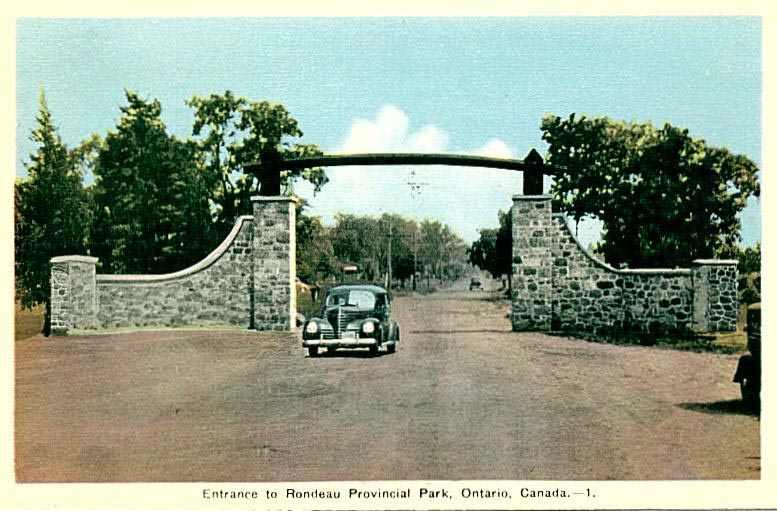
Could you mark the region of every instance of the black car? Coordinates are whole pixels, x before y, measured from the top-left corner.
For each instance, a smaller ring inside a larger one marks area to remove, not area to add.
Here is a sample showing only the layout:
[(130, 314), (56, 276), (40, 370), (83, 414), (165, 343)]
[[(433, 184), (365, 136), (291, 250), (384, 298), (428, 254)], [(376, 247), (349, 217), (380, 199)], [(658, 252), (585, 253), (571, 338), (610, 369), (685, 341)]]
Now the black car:
[(329, 353), (339, 348), (367, 348), (373, 354), (377, 354), (380, 348), (385, 345), (388, 352), (393, 354), (400, 339), (399, 325), (390, 318), (391, 305), (389, 293), (382, 287), (374, 285), (348, 284), (331, 287), (325, 295), (323, 309), (319, 317), (312, 317), (305, 322), (302, 333), (302, 346), (308, 349), (309, 356), (313, 357), (317, 355), (320, 348), (326, 348)]
[(483, 288), (482, 281), (478, 278), (474, 277), (470, 280), (469, 289), (470, 291), (477, 290), (482, 290)]
[(741, 356), (733, 380), (734, 382), (739, 383), (741, 388), (742, 398), (746, 403), (753, 404), (758, 404), (760, 401), (761, 379), (761, 306), (759, 302), (748, 307), (746, 319), (746, 323), (748, 346), (749, 353)]

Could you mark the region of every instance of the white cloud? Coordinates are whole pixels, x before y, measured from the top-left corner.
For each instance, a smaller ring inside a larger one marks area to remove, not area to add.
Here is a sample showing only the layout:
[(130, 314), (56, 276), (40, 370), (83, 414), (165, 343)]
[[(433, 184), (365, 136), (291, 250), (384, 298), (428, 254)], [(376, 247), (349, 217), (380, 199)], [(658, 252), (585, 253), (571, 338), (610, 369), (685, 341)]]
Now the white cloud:
[[(522, 185), (522, 173), (502, 170), (445, 166), (346, 166), (326, 169), (330, 180), (318, 195), (313, 198), (312, 187), (300, 181), (295, 190), (312, 205), (311, 213), (322, 217), (325, 222), (331, 224), (337, 211), (365, 215), (379, 215), (385, 212), (394, 212), (419, 219), (428, 218), (438, 219), (446, 223), (469, 243), (477, 238), (478, 228), (498, 226), (498, 211), (509, 209), (512, 195), (520, 192)], [(359, 119), (353, 123), (344, 141), (334, 153), (397, 152), (459, 153), (504, 158), (514, 158), (514, 151), (500, 139), (490, 139), (470, 150), (455, 151), (449, 150), (450, 136), (445, 130), (430, 124), (414, 129), (407, 115), (395, 106), (388, 105), (381, 108), (373, 120)]]
[(341, 153), (382, 152), (441, 152), (445, 150), (449, 137), (445, 132), (431, 125), (424, 126), (416, 132), (409, 132), (409, 119), (405, 113), (392, 105), (386, 105), (379, 110), (375, 121), (360, 119), (353, 124), (347, 137), (342, 145), (336, 152)]
[(513, 150), (509, 148), (505, 142), (497, 139), (493, 139), (474, 151), (475, 155), (509, 159), (514, 158)]

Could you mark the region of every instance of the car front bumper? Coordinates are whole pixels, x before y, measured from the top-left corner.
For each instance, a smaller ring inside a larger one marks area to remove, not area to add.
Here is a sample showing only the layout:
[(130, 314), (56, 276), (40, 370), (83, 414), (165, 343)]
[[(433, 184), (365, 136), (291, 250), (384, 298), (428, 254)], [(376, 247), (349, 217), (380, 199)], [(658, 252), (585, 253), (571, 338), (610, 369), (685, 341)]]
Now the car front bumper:
[(354, 336), (352, 337), (328, 338), (318, 338), (304, 339), (302, 345), (306, 347), (316, 346), (321, 347), (366, 347), (378, 345), (377, 339), (370, 337), (362, 337)]

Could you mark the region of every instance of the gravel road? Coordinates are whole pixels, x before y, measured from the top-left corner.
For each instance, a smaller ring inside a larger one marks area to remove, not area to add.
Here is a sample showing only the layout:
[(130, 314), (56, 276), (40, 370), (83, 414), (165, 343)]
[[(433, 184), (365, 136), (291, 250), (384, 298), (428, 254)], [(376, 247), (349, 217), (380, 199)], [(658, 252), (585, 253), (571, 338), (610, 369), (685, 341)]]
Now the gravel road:
[(437, 479), (561, 479), (566, 480), (755, 479), (760, 477), (759, 416), (740, 407), (737, 388), (731, 381), (738, 356), (602, 344), (538, 334), (510, 333), (507, 302), (495, 300), (495, 293), (460, 290), (399, 297), (394, 302), (394, 316), (401, 323), (403, 337), (396, 354), (373, 357), (358, 351), (308, 358), (297, 336), (239, 331), (168, 331), (79, 336), (46, 340), (39, 337), (16, 342), (16, 474), (18, 482), (91, 481), (287, 481)]

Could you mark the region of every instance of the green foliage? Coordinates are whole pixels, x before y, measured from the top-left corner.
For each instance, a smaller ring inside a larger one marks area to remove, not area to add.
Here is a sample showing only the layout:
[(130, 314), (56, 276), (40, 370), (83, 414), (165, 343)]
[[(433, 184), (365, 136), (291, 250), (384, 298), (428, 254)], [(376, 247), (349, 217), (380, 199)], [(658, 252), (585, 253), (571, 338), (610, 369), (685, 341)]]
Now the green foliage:
[(50, 258), (60, 255), (83, 254), (87, 252), (90, 215), (89, 196), (82, 186), (81, 152), (70, 153), (58, 134), (42, 89), (39, 98), (40, 109), (37, 118), (38, 125), (31, 135), (31, 140), (40, 145), (27, 164), (28, 177), (17, 182), (14, 189), (15, 217), (15, 263), (16, 295), (23, 306), (28, 308), (42, 303), (50, 306)]
[(297, 208), (296, 225), (296, 269), (297, 275), (303, 282), (316, 285), (336, 277), (339, 272), (339, 264), (334, 255), (334, 250), (327, 230), (319, 217), (304, 214), (302, 205)]
[(740, 223), (738, 216), (751, 195), (758, 196), (757, 166), (744, 156), (731, 154), (727, 149), (710, 147), (703, 140), (691, 138), (688, 131), (666, 124), (661, 128), (646, 124), (617, 122), (606, 118), (578, 118), (573, 114), (566, 119), (548, 114), (542, 121), (543, 140), (549, 143), (548, 163), (561, 168), (553, 177), (554, 207), (578, 220), (587, 216), (599, 218), (604, 224), (602, 243), (598, 248), (611, 265), (635, 267), (663, 267), (688, 266), (693, 259), (710, 257), (723, 246), (732, 245), (739, 239)]
[(466, 244), (447, 226), (438, 221), (424, 220), (420, 222), (394, 214), (384, 214), (379, 218), (364, 216), (337, 214), (335, 227), (330, 232), (335, 255), (339, 261), (358, 264), (367, 280), (382, 281), (391, 268), (391, 278), (406, 284), (415, 273), (421, 278), (453, 281), (464, 275), (466, 264)]
[(122, 107), (116, 130), (108, 133), (98, 153), (94, 171), (96, 179), (94, 198), (96, 206), (93, 251), (100, 259), (103, 271), (114, 273), (163, 273), (181, 269), (201, 259), (212, 247), (211, 220), (207, 196), (209, 183), (198, 170), (197, 145), (168, 135), (161, 117), (161, 105), (157, 100), (149, 101), (130, 91), (126, 91), (127, 105)]
[(480, 229), (480, 236), (471, 246), (468, 251), (470, 264), (489, 272), (495, 279), (507, 274), (510, 284), (512, 277), (512, 217), (510, 212), (498, 211), (500, 227), (496, 229)]
[[(292, 141), (303, 136), (296, 120), (291, 117), (283, 105), (251, 100), (235, 96), (230, 90), (221, 95), (213, 94), (206, 98), (195, 95), (186, 103), (194, 109), (195, 120), (192, 132), (198, 141), (211, 207), (214, 212), (217, 228), (222, 235), (227, 233), (238, 215), (251, 214), (250, 197), (261, 193), (263, 186), (272, 186), (271, 182), (261, 186), (256, 175), (242, 173), (243, 165), (254, 163), (271, 164), (281, 158), (295, 158), (322, 154), (315, 145), (296, 143)], [(321, 167), (301, 170), (285, 171), (280, 176), (280, 186), (285, 187), (287, 193), (291, 193), (294, 180), (300, 178), (310, 181), (319, 189), (328, 181)], [(273, 175), (261, 175), (262, 180), (273, 180)]]

